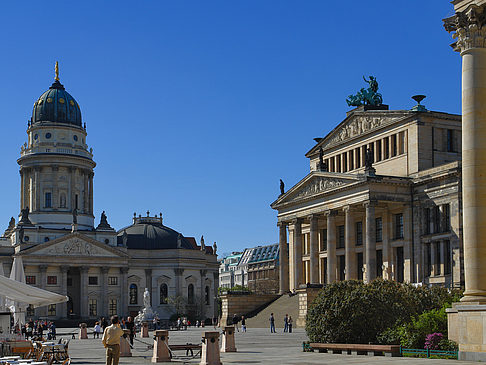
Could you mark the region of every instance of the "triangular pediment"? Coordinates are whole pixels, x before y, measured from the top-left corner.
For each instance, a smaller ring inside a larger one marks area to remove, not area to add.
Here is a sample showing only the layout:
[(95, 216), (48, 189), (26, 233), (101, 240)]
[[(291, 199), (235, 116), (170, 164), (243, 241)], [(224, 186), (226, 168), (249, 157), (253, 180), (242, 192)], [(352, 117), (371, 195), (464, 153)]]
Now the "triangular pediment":
[(379, 112), (375, 111), (359, 112), (357, 111), (352, 113), (335, 128), (315, 146), (305, 155), (308, 157), (315, 153), (321, 146), (324, 151), (340, 144), (376, 131), (381, 128), (404, 120), (413, 116), (412, 112), (406, 111), (393, 111)]
[(279, 206), (302, 201), (319, 196), (319, 195), (329, 193), (342, 187), (356, 183), (361, 182), (362, 178), (356, 175), (332, 173), (326, 172), (312, 172), (293, 187), (286, 193), (282, 195), (271, 205), (274, 209)]
[(56, 239), (50, 242), (37, 245), (26, 250), (21, 251), (21, 255), (38, 256), (62, 256), (85, 257), (101, 257), (122, 258), (126, 258), (127, 254), (123, 252), (91, 238), (76, 232)]

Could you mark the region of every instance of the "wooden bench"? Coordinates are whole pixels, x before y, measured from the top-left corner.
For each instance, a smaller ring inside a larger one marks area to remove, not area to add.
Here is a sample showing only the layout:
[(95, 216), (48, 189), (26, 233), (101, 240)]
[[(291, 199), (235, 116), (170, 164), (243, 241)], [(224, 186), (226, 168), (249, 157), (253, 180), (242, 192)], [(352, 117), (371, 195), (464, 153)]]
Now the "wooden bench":
[(382, 355), (394, 357), (400, 356), (400, 345), (384, 345), (362, 344), (346, 344), (324, 343), (310, 343), (309, 348), (313, 350), (317, 350), (320, 352), (337, 353), (344, 354), (359, 355), (366, 354), (369, 356)]
[(186, 355), (187, 357), (190, 351), (191, 355), (192, 357), (193, 355), (193, 350), (196, 350), (201, 351), (202, 346), (199, 344), (194, 344), (186, 343), (188, 344), (174, 345), (169, 345), (170, 350), (173, 351), (184, 350), (186, 351)]

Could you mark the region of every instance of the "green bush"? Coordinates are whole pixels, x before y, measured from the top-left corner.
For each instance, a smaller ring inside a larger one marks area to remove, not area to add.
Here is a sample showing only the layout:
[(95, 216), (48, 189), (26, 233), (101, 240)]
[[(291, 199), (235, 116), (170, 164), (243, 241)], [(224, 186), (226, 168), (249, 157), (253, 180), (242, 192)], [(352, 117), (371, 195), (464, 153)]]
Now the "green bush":
[[(446, 289), (440, 288), (415, 287), (411, 285), (378, 279), (366, 285), (361, 281), (343, 281), (330, 284), (323, 288), (308, 309), (306, 321), (306, 331), (311, 342), (344, 343), (378, 343), (378, 339), (383, 343), (390, 343), (389, 339), (398, 340), (403, 335), (399, 329), (389, 330), (399, 324), (407, 323), (414, 317), (427, 310), (440, 308), (446, 303), (453, 302), (453, 295), (448, 293)], [(387, 336), (383, 336), (387, 330), (390, 331)]]

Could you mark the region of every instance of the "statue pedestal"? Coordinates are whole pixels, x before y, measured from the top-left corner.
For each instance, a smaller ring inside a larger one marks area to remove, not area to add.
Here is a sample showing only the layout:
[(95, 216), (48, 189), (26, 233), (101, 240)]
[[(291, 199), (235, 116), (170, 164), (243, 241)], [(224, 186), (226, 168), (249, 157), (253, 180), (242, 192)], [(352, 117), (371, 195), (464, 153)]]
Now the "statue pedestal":
[(153, 355), (151, 361), (152, 363), (161, 362), (169, 362), (171, 361), (169, 348), (168, 344), (169, 332), (166, 330), (156, 330), (155, 335), (153, 351)]
[(88, 339), (87, 330), (87, 328), (85, 327), (81, 327), (79, 330), (79, 339)]
[(454, 303), (452, 308), (447, 309), (448, 325), (448, 339), (456, 341), (459, 345), (459, 360), (474, 361), (486, 361), (486, 332), (486, 303), (474, 302), (461, 302)]
[(204, 332), (203, 339), (200, 365), (222, 365), (220, 360), (219, 337), (219, 332), (215, 332), (211, 331), (212, 332)]
[(235, 347), (235, 342), (234, 327), (233, 327), (228, 326), (224, 328), (221, 347), (221, 352), (237, 352), (236, 345)]
[(141, 328), (141, 337), (145, 338), (149, 337), (149, 333), (148, 322), (143, 322)]
[(130, 332), (131, 331), (127, 329), (123, 329), (124, 333), (127, 337), (121, 337), (120, 342), (120, 357), (131, 357), (132, 355), (130, 345), (128, 341), (128, 335), (129, 337)]

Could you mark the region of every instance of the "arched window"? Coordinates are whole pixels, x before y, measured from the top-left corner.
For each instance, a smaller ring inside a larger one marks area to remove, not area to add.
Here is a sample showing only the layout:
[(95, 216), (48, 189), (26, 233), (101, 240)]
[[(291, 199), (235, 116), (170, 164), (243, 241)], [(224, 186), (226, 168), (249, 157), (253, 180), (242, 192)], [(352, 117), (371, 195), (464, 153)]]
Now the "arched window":
[(129, 304), (132, 305), (136, 305), (138, 302), (138, 289), (136, 284), (131, 284), (129, 288)]
[(194, 286), (193, 284), (189, 284), (188, 289), (188, 303), (190, 304), (194, 304)]
[(163, 283), (160, 287), (160, 304), (167, 304), (168, 300), (168, 288), (167, 284)]
[(210, 305), (210, 290), (209, 286), (206, 286), (205, 289), (205, 303), (206, 305)]

